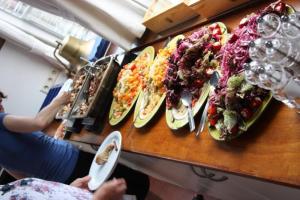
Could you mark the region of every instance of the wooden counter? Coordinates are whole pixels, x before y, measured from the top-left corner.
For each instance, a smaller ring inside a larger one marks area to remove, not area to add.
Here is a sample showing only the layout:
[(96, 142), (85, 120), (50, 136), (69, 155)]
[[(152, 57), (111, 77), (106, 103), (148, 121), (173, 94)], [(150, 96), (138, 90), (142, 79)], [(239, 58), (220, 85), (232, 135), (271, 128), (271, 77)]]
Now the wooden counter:
[[(118, 130), (122, 133), (123, 139), (123, 150), (140, 154), (167, 159), (198, 166), (202, 166), (244, 176), (247, 176), (295, 187), (300, 188), (300, 115), (279, 102), (273, 100), (257, 122), (243, 135), (237, 139), (229, 143), (216, 141), (210, 136), (206, 127), (200, 137), (196, 138), (194, 134), (189, 132), (187, 126), (178, 131), (174, 132), (168, 128), (165, 118), (165, 108), (161, 108), (159, 112), (147, 126), (141, 129), (137, 129), (133, 127), (133, 112), (131, 111), (129, 115), (121, 124), (115, 127), (111, 127), (108, 123), (108, 119), (103, 119), (105, 124), (104, 129), (101, 134), (96, 134), (88, 132), (84, 130), (79, 134), (72, 134), (70, 140), (78, 141), (90, 144), (99, 145), (108, 134), (114, 130)], [(242, 10), (221, 20), (231, 29), (236, 27), (242, 17), (259, 8), (265, 6), (265, 3)], [(300, 11), (300, 1), (293, 0), (285, 1)], [(52, 132), (59, 125), (55, 122), (48, 132)], [(196, 127), (199, 123), (199, 114), (195, 117)], [(163, 44), (155, 44), (157, 49)]]

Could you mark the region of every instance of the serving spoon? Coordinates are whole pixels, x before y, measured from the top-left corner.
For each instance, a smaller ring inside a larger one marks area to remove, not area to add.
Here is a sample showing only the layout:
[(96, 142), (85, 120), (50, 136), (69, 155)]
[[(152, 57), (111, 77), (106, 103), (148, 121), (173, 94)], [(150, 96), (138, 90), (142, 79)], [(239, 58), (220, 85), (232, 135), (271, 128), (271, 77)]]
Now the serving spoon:
[(195, 127), (195, 124), (193, 116), (193, 112), (191, 107), (192, 95), (189, 91), (185, 90), (184, 89), (181, 93), (181, 100), (183, 104), (188, 110), (188, 120), (190, 131), (190, 132), (194, 131)]

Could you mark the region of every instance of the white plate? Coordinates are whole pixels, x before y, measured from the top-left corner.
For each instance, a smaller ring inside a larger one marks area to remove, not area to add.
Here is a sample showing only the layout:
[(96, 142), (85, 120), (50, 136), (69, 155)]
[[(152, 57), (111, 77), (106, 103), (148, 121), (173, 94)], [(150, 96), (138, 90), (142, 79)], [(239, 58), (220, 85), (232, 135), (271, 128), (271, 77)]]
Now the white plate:
[[(88, 184), (88, 186), (90, 190), (95, 190), (101, 185), (109, 178), (117, 164), (118, 159), (120, 155), (121, 150), (122, 138), (121, 134), (119, 131), (115, 131), (111, 133), (111, 134), (107, 136), (99, 148), (94, 158), (90, 168), (89, 175), (91, 179)], [(109, 157), (107, 162), (103, 165), (99, 165), (95, 162), (96, 158), (96, 157), (99, 153), (103, 152), (107, 145), (112, 144), (114, 140), (115, 141), (117, 146), (117, 151), (114, 149), (111, 153)]]

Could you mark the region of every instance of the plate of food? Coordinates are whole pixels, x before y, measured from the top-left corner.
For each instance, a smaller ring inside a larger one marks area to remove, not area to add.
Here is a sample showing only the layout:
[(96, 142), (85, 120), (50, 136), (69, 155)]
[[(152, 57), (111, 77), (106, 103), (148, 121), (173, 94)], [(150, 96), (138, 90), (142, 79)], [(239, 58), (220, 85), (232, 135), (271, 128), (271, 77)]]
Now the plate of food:
[(232, 33), (227, 42), (221, 50), (220, 59), (221, 73), (222, 77), (219, 81), (218, 85), (212, 94), (209, 99), (208, 118), (209, 133), (214, 139), (222, 141), (228, 141), (237, 137), (246, 132), (249, 128), (259, 117), (265, 109), (271, 100), (272, 97), (270, 92), (250, 84), (245, 81), (244, 74), (244, 64), (250, 60), (248, 49), (249, 43), (259, 37), (257, 30), (257, 22), (260, 17), (267, 13), (274, 12), (280, 15), (285, 15), (294, 11), (290, 6), (280, 2), (278, 2), (271, 4), (264, 9), (251, 14), (241, 20), (240, 24)]
[(105, 138), (94, 157), (93, 161), (90, 168), (89, 175), (91, 179), (88, 184), (89, 189), (93, 191), (95, 190), (100, 186), (109, 178), (117, 164), (118, 159), (121, 151), (122, 137), (121, 133), (118, 131), (114, 131)]
[(196, 115), (200, 109), (208, 95), (210, 89), (208, 82), (213, 72), (219, 68), (219, 60), (217, 59), (217, 55), (225, 42), (227, 37), (227, 31), (226, 26), (222, 23), (218, 22), (201, 28), (187, 37), (179, 41), (176, 49), (169, 58), (169, 63), (164, 82), (167, 91), (166, 94), (166, 120), (169, 127), (175, 130), (182, 127), (188, 123), (187, 108), (182, 104), (180, 95), (183, 90), (188, 91), (192, 96), (192, 107), (193, 115)]
[(118, 76), (118, 81), (116, 86), (113, 92), (113, 102), (112, 102), (109, 114), (109, 121), (110, 125), (116, 125), (124, 119), (131, 109), (137, 99), (142, 88), (142, 77), (148, 73), (149, 67), (152, 62), (154, 58), (154, 48), (151, 46), (149, 46), (140, 53), (135, 60), (128, 64), (123, 67)]
[(153, 62), (149, 68), (149, 73), (143, 77), (143, 82), (142, 90), (138, 98), (137, 103), (135, 107), (134, 118), (134, 126), (137, 128), (143, 127), (145, 125), (150, 121), (159, 109), (164, 100), (166, 96), (166, 92), (165, 88), (163, 84), (163, 80), (165, 75), (168, 64), (168, 59), (171, 54), (177, 46), (177, 41), (178, 41), (184, 38), (184, 35), (178, 35), (169, 42), (166, 47), (159, 50)]
[(272, 98), (270, 91), (265, 90), (253, 85), (247, 83), (245, 79), (243, 74), (239, 74), (231, 76), (228, 80), (226, 87), (221, 89), (216, 89), (217, 93), (215, 93), (211, 96), (209, 100), (208, 115), (209, 132), (212, 137), (217, 140), (224, 141), (228, 141), (233, 139), (239, 136), (248, 130), (248, 129), (259, 117), (263, 112), (271, 100)]

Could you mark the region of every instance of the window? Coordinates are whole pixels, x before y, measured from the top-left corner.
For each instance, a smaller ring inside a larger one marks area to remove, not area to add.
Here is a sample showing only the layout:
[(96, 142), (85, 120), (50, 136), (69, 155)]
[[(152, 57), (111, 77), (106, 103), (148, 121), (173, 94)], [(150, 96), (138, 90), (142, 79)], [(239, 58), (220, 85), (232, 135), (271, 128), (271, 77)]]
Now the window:
[(91, 39), (96, 37), (97, 35), (91, 31), (83, 27), (75, 22), (65, 19), (59, 16), (54, 15), (39, 9), (30, 6), (22, 2), (15, 0), (0, 0), (0, 9), (33, 25), (55, 36), (60, 39), (63, 39), (65, 36), (70, 35), (80, 39), (87, 40)]

